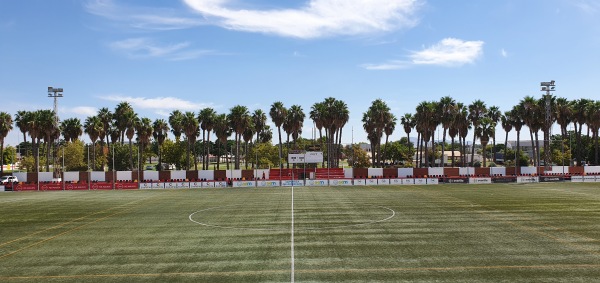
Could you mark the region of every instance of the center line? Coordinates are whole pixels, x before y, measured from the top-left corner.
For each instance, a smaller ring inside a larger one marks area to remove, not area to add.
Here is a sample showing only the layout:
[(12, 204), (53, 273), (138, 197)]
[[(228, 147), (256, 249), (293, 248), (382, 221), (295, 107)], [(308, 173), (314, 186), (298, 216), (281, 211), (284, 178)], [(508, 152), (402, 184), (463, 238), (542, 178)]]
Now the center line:
[(291, 212), (291, 282), (294, 283), (294, 271), (295, 267), (294, 260), (294, 214), (294, 193), (293, 182), (292, 185), (292, 193)]

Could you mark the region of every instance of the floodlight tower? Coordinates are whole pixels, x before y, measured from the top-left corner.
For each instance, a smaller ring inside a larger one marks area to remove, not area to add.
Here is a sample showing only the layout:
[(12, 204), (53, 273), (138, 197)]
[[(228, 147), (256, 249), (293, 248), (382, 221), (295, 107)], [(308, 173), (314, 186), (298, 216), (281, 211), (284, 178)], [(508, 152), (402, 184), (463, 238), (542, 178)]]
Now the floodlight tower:
[(63, 93), (63, 88), (58, 88), (48, 87), (48, 97), (54, 98), (54, 106), (53, 111), (54, 109), (55, 119), (58, 124), (58, 98), (64, 97), (63, 96), (62, 91)]
[(551, 104), (551, 93), (549, 92), (555, 91), (555, 81), (551, 80), (550, 82), (541, 82), (541, 91), (545, 91), (547, 93), (544, 95), (545, 99), (545, 111), (544, 136), (544, 166), (547, 171), (551, 162), (550, 138), (551, 132), (552, 123)]
[[(59, 125), (58, 110), (58, 98), (63, 97), (63, 89), (61, 88), (48, 87), (48, 97), (54, 98), (54, 107), (53, 111), (54, 111), (55, 126), (58, 130)], [(56, 161), (55, 157), (57, 153), (55, 151), (55, 155), (53, 157), (54, 170), (55, 174), (58, 174), (58, 169), (56, 165)]]

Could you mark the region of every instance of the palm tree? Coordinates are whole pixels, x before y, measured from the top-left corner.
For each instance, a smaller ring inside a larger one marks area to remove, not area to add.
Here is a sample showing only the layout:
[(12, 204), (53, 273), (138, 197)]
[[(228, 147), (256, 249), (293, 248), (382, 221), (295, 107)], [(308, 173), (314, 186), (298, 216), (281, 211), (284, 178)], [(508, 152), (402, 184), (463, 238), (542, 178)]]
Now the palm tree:
[(375, 99), (372, 103), (368, 110), (363, 115), (363, 126), (367, 132), (367, 135), (370, 135), (370, 140), (372, 143), (372, 154), (377, 157), (372, 160), (377, 162), (372, 164), (378, 164), (382, 165), (381, 145), (381, 139), (385, 131), (386, 124), (391, 122), (392, 116), (390, 109), (384, 101), (380, 99)]
[(479, 123), (479, 127), (475, 129), (475, 135), (480, 139), (482, 146), (483, 167), (487, 167), (486, 160), (486, 147), (488, 143), (490, 138), (495, 132), (495, 123), (488, 117), (483, 117)]
[(442, 148), (441, 163), (444, 167), (444, 158), (446, 138), (446, 134), (448, 130), (452, 124), (452, 110), (455, 106), (456, 102), (452, 97), (446, 96), (441, 98), (438, 104), (438, 109), (443, 130), (442, 139)]
[(518, 175), (520, 174), (520, 166), (519, 162), (521, 154), (520, 151), (520, 133), (521, 129), (524, 124), (523, 117), (522, 112), (523, 114), (523, 110), (520, 105), (517, 105), (513, 107), (509, 116), (511, 118), (511, 122), (513, 127), (517, 133), (517, 140), (515, 157), (515, 174)]
[(273, 122), (278, 129), (279, 143), (279, 160), (280, 158), (279, 165), (280, 169), (283, 169), (281, 159), (283, 154), (282, 149), (282, 147), (281, 128), (287, 116), (287, 110), (284, 106), (282, 102), (279, 101), (272, 103), (269, 114)]
[[(473, 103), (468, 106), (469, 110), (469, 119), (471, 122), (474, 128), (475, 129), (479, 128), (481, 121), (485, 116), (487, 112), (488, 111), (484, 102), (480, 100), (474, 100)], [(477, 136), (475, 135), (474, 134), (473, 139), (471, 157), (471, 163), (473, 162), (475, 149), (475, 144)]]
[(174, 135), (177, 142), (179, 142), (181, 136), (183, 132), (183, 127), (182, 123), (183, 119), (183, 114), (180, 110), (175, 110), (170, 113), (168, 120), (170, 125), (171, 131)]
[[(17, 113), (15, 116), (15, 124), (19, 129), (23, 135), (23, 141), (26, 141), (26, 135), (29, 130), (29, 127), (28, 127), (33, 116), (32, 117), (32, 112), (26, 111), (17, 111)], [(33, 139), (32, 142), (33, 144)]]
[[(500, 120), (502, 113), (497, 106), (491, 106), (488, 111), (487, 115), (486, 115), (492, 122), (494, 126), (494, 130), (497, 124)], [(496, 162), (496, 139), (495, 134), (494, 132), (491, 136), (493, 142), (492, 149), (492, 160), (495, 164)]]
[(579, 99), (571, 102), (573, 111), (573, 122), (575, 126), (576, 142), (577, 147), (576, 156), (576, 161), (579, 166), (582, 164), (582, 157), (583, 152), (582, 141), (582, 126), (588, 123), (588, 119), (589, 117), (587, 111), (589, 107), (588, 106), (592, 101), (588, 99)]
[[(318, 131), (319, 133), (320, 149), (323, 150), (323, 138), (322, 131), (324, 123), (325, 123), (324, 118), (326, 114), (326, 108), (324, 103), (323, 102), (319, 102), (312, 105), (309, 114), (310, 119), (313, 120), (314, 125)], [(322, 163), (322, 167), (324, 167), (324, 163)]]
[[(421, 139), (421, 143), (425, 142), (423, 154), (423, 144), (420, 145), (421, 149), (421, 156), (419, 162), (424, 158), (426, 167), (430, 167), (431, 163), (431, 158), (429, 154), (428, 147), (428, 143), (433, 136), (433, 134), (438, 123), (436, 119), (437, 106), (437, 102), (433, 101), (429, 102), (424, 101), (419, 104), (416, 109), (415, 120), (415, 126), (417, 131), (420, 135)], [(433, 142), (432, 144), (432, 150), (433, 148)]]
[[(139, 119), (135, 125), (135, 128), (138, 139), (138, 142), (140, 146), (139, 151), (139, 155), (138, 160), (143, 161), (144, 159), (144, 154), (146, 147), (150, 142), (150, 138), (151, 138), (153, 134), (153, 130), (152, 121), (148, 118), (144, 117), (144, 118)], [(138, 166), (138, 170), (140, 171), (144, 168), (142, 166), (143, 162), (139, 162)]]
[(600, 127), (600, 101), (593, 101), (588, 104), (588, 126), (591, 130), (593, 135), (594, 147), (594, 165), (598, 165), (599, 153), (599, 144), (598, 139), (599, 139), (598, 135)]
[[(209, 150), (210, 136), (210, 132), (213, 130), (216, 116), (216, 112), (211, 108), (204, 108), (199, 112), (198, 116), (198, 120), (200, 124), (202, 131), (204, 147), (203, 148), (204, 154), (203, 158), (203, 163), (202, 170), (208, 170), (210, 153)], [(205, 139), (205, 134), (207, 131), (207, 139)]]
[(387, 159), (387, 153), (389, 141), (389, 136), (392, 135), (395, 129), (397, 121), (397, 118), (391, 113), (390, 112), (388, 116), (387, 114), (386, 120), (384, 126), (384, 132), (386, 136), (386, 138), (383, 158), (384, 162), (384, 164)]
[(245, 129), (242, 134), (242, 137), (244, 141), (244, 147), (245, 145), (244, 152), (244, 159), (245, 169), (248, 169), (248, 145), (254, 136), (254, 126), (251, 117), (249, 120), (249, 126), (245, 128)]
[(508, 159), (507, 158), (507, 149), (508, 135), (511, 130), (512, 130), (513, 126), (512, 122), (511, 111), (506, 111), (501, 117), (501, 125), (503, 129), (505, 132), (504, 154), (504, 160)]
[(103, 129), (105, 134), (106, 141), (106, 145), (110, 147), (109, 139), (111, 127), (111, 123), (113, 120), (113, 115), (107, 107), (102, 107), (104, 108), (99, 109), (97, 115), (100, 119), (103, 125)]
[(32, 140), (32, 144), (33, 154), (35, 162), (35, 172), (39, 172), (39, 148), (40, 140), (43, 135), (41, 117), (41, 112), (42, 111), (38, 110), (33, 112), (28, 112), (27, 117), (23, 117), (23, 122), (28, 122), (26, 127), (29, 134)]
[(258, 144), (260, 137), (261, 134), (265, 128), (267, 120), (267, 116), (266, 115), (261, 109), (256, 109), (252, 114), (252, 119), (254, 127), (254, 130), (256, 134), (256, 141)]
[(113, 117), (116, 128), (120, 131), (120, 140), (122, 145), (124, 142), (124, 138), (125, 132), (128, 127), (131, 121), (128, 121), (131, 115), (130, 112), (134, 112), (132, 106), (127, 102), (121, 102), (116, 106)]
[(567, 133), (567, 127), (572, 121), (573, 112), (572, 105), (566, 98), (557, 98), (554, 105), (554, 114), (556, 117), (556, 122), (560, 125), (561, 131), (562, 139), (565, 140)]
[(273, 133), (269, 125), (265, 125), (264, 129), (263, 130), (260, 135), (259, 140), (260, 143), (268, 143), (272, 141)]
[(242, 138), (242, 135), (246, 128), (251, 127), (251, 117), (246, 106), (237, 105), (230, 109), (230, 113), (228, 116), (229, 123), (235, 134), (236, 151), (235, 164), (235, 169), (240, 169), (240, 157), (239, 152), (240, 142)]
[(92, 158), (92, 164), (91, 168), (93, 172), (96, 168), (96, 148), (95, 144), (99, 136), (99, 131), (103, 128), (102, 122), (98, 116), (90, 116), (86, 118), (83, 127), (85, 132), (89, 137), (92, 143), (92, 151), (93, 149)]
[(68, 118), (63, 121), (62, 120), (61, 127), (60, 126), (65, 141), (69, 142), (73, 142), (77, 140), (83, 133), (81, 121), (77, 118)]
[(0, 176), (4, 173), (3, 169), (4, 163), (4, 155), (3, 157), (4, 149), (4, 141), (9, 132), (13, 129), (12, 123), (12, 119), (11, 115), (5, 112), (0, 112)]
[(162, 170), (162, 146), (167, 136), (170, 129), (168, 123), (163, 119), (158, 119), (154, 121), (153, 126), (153, 136), (156, 141), (158, 145), (158, 165), (157, 170)]
[[(466, 162), (467, 151), (466, 150), (466, 137), (471, 127), (471, 122), (469, 118), (469, 112), (467, 106), (462, 103), (457, 103), (457, 107), (456, 112), (455, 121), (458, 132), (459, 137), (459, 144), (462, 144), (461, 149), (461, 161), (463, 167), (467, 165)], [(461, 138), (463, 142), (460, 142)]]
[(410, 113), (405, 113), (401, 118), (400, 122), (402, 125), (404, 130), (407, 135), (407, 141), (410, 146), (410, 134), (415, 125), (413, 115)]
[(303, 124), (305, 117), (306, 117), (301, 106), (297, 105), (292, 105), (289, 110), (288, 112), (287, 121), (289, 121), (290, 125), (291, 134), (294, 142), (294, 148), (296, 145), (296, 143), (299, 136), (302, 132)]
[(539, 120), (542, 118), (539, 115), (540, 111), (538, 103), (536, 99), (531, 96), (527, 96), (519, 102), (522, 118), (524, 123), (530, 130), (530, 134), (532, 147), (534, 151), (533, 154), (534, 165), (538, 167), (539, 163), (538, 156), (537, 139), (538, 138), (534, 139), (534, 132), (537, 138), (537, 131), (541, 128), (541, 124)]
[[(187, 111), (183, 116), (181, 123), (182, 128), (187, 140), (186, 157), (186, 170), (190, 170), (191, 166), (190, 159), (191, 149), (199, 133), (199, 123), (196, 117), (194, 112)], [(195, 159), (195, 153), (194, 156)]]
[(333, 103), (333, 109), (332, 111), (334, 119), (333, 122), (335, 125), (335, 137), (334, 141), (337, 141), (336, 149), (334, 153), (334, 157), (335, 167), (339, 167), (340, 155), (342, 147), (341, 144), (343, 129), (346, 124), (349, 120), (349, 112), (348, 107), (346, 103), (340, 100), (335, 100)]
[[(215, 119), (214, 132), (217, 138), (217, 156), (218, 154), (217, 161), (217, 170), (220, 170), (220, 162), (221, 156), (219, 146), (220, 148), (220, 143), (223, 143), (225, 147), (226, 156), (228, 155), (226, 149), (227, 142), (227, 138), (231, 135), (231, 131), (228, 120), (226, 114), (218, 114)], [(229, 165), (227, 162), (227, 168)]]
[(134, 165), (133, 148), (132, 140), (135, 134), (135, 125), (138, 123), (139, 119), (138, 115), (131, 108), (131, 110), (124, 113), (119, 119), (125, 123), (125, 134), (128, 140), (129, 147), (130, 161), (130, 169), (132, 170), (134, 169)]
[(60, 131), (56, 115), (53, 110), (38, 110), (40, 114), (38, 117), (40, 119), (39, 122), (42, 137), (46, 145), (46, 172), (50, 172), (50, 155), (52, 151), (52, 146), (56, 140), (60, 137)]

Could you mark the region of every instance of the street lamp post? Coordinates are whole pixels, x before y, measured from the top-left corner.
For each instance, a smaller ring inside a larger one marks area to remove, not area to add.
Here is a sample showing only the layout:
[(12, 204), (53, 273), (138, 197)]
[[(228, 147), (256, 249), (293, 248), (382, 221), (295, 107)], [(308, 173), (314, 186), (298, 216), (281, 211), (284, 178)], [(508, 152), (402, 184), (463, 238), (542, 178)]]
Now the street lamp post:
[(540, 87), (541, 85), (541, 91), (543, 91), (547, 94), (544, 95), (545, 101), (545, 111), (544, 138), (544, 164), (545, 170), (549, 170), (549, 164), (551, 163), (550, 142), (550, 137), (552, 124), (551, 105), (551, 93), (549, 92), (555, 91), (555, 81), (551, 80), (550, 82), (541, 82)]

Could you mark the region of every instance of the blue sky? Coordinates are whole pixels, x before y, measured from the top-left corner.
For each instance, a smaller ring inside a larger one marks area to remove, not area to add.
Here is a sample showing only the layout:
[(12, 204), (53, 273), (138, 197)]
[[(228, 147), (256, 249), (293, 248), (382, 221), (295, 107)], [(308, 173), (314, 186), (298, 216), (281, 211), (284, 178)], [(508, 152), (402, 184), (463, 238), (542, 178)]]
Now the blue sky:
[[(77, 117), (83, 120), (103, 106), (112, 109), (121, 101), (129, 101), (142, 118), (166, 118), (173, 109), (198, 112), (203, 107), (212, 107), (221, 114), (238, 104), (268, 112), (270, 105), (279, 99), (287, 107), (299, 103), (307, 114), (313, 104), (331, 96), (347, 102), (350, 112), (350, 121), (344, 130), (344, 143), (360, 141), (367, 141), (360, 119), (372, 101), (378, 98), (385, 100), (396, 116), (412, 113), (419, 102), (448, 95), (467, 105), (477, 98), (506, 111), (527, 95), (542, 96), (538, 83), (556, 79), (557, 89), (555, 95), (572, 99), (584, 98), (598, 99), (597, 84), (600, 74), (600, 0), (507, 0), (485, 1), (403, 0), (282, 0), (278, 1), (252, 0), (121, 1), (115, 0), (5, 0), (0, 2), (0, 85), (1, 110), (13, 114), (18, 110), (50, 109), (53, 104), (46, 92), (48, 86), (64, 88), (64, 97), (58, 100), (60, 118)], [(14, 145), (22, 138), (16, 128), (5, 141)], [(303, 137), (311, 137), (312, 122), (306, 119)], [(391, 140), (406, 136), (399, 125)], [(498, 139), (504, 139), (504, 132), (498, 128)]]

